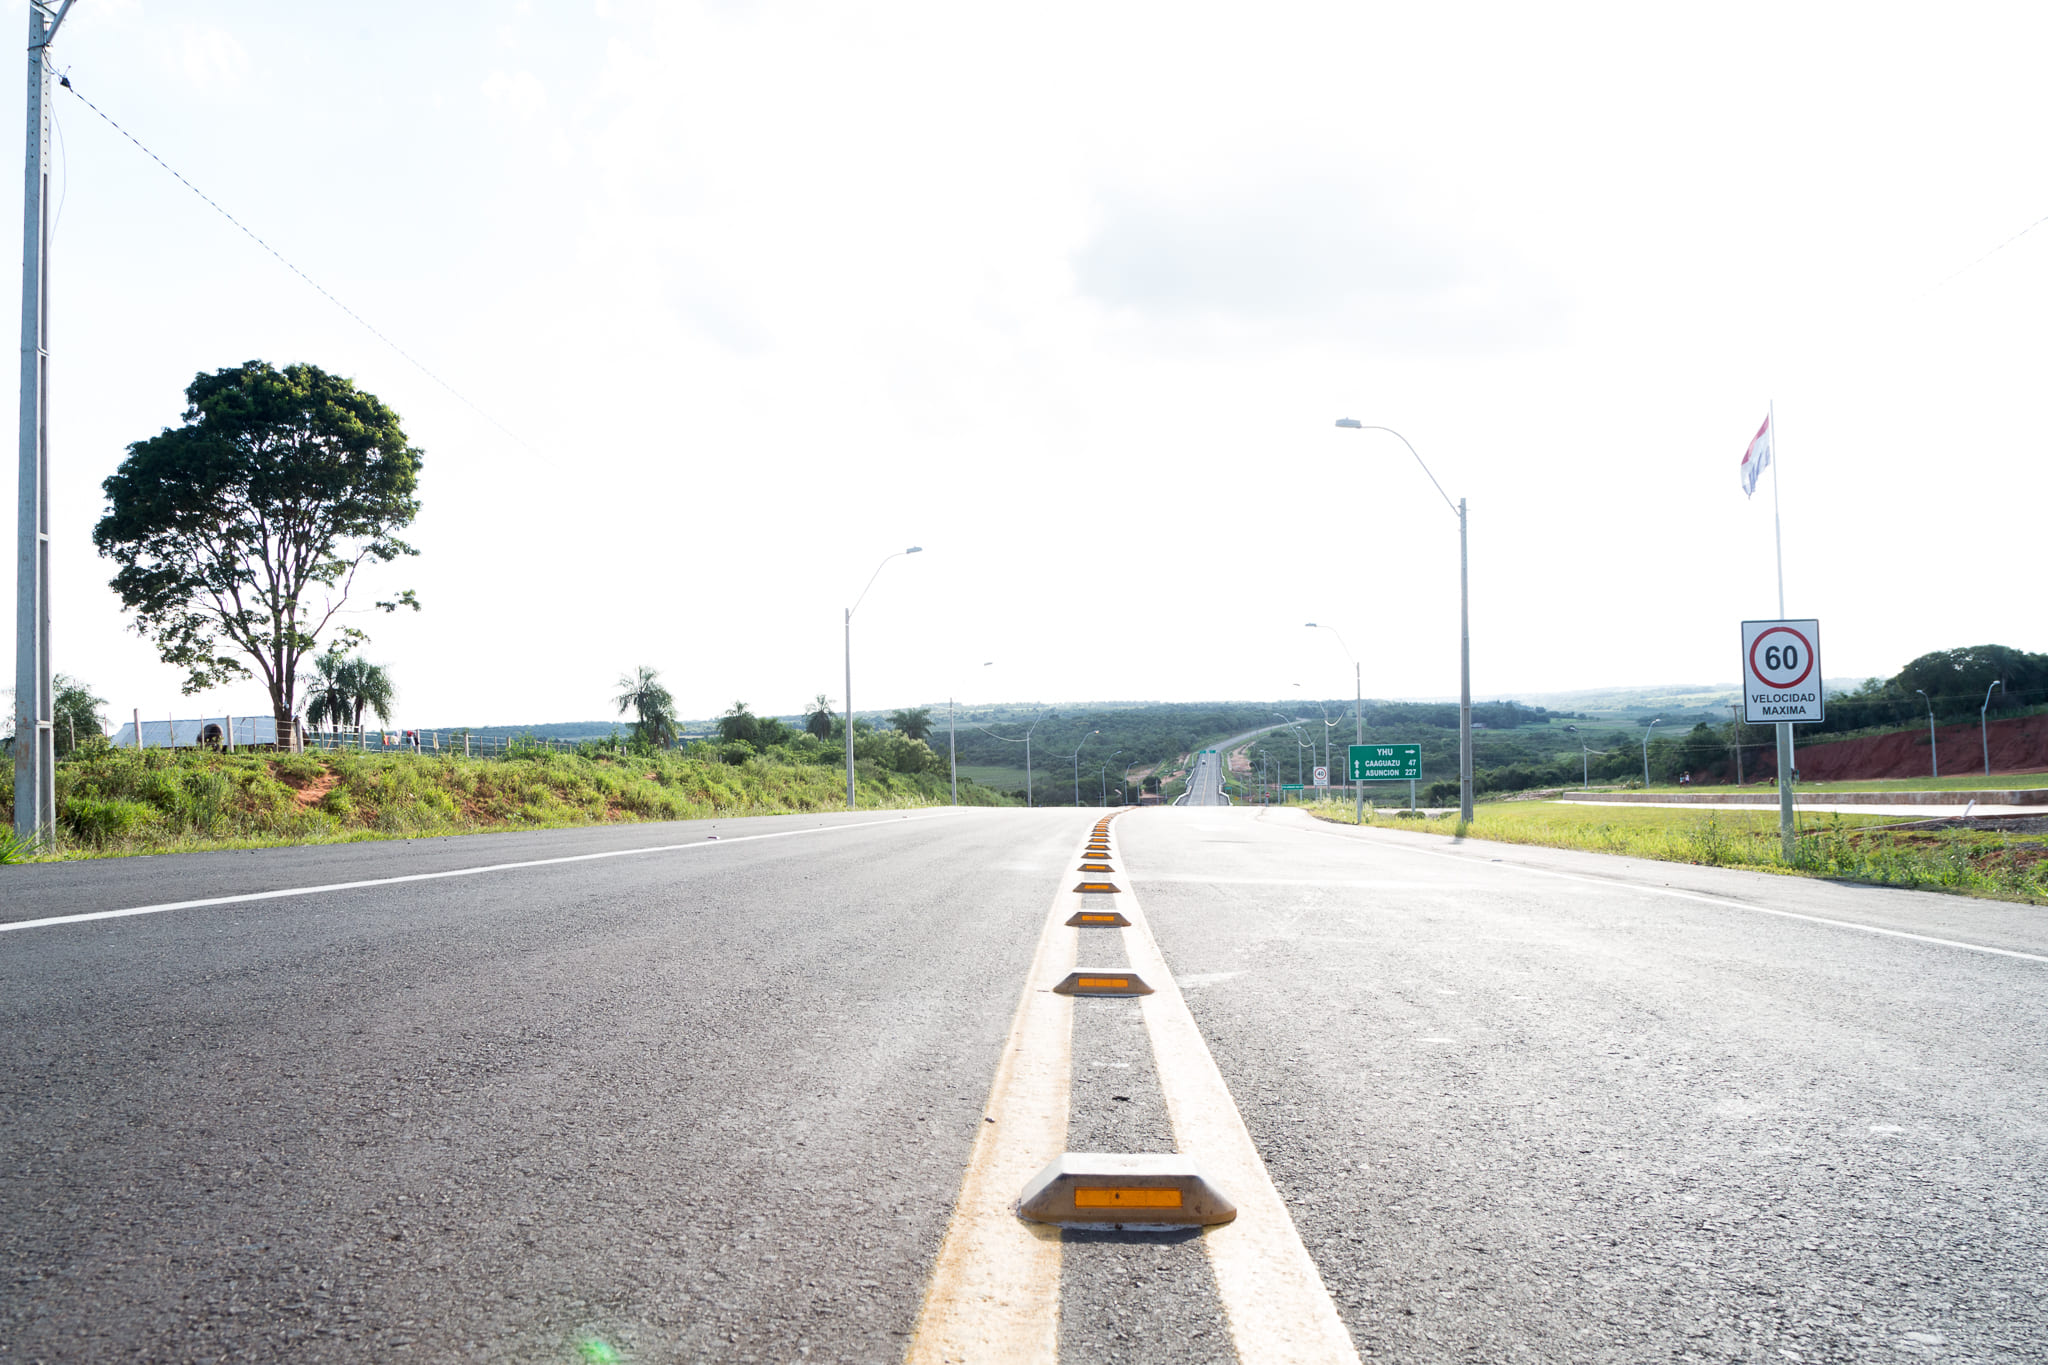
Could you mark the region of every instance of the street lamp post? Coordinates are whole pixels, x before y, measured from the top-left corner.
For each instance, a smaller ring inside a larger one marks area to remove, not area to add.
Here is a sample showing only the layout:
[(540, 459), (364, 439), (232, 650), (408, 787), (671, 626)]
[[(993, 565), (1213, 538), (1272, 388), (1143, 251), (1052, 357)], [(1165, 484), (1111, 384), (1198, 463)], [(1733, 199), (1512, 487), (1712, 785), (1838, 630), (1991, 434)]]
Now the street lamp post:
[(48, 446), (49, 342), (48, 254), (51, 240), (47, 162), (53, 117), (48, 50), (73, 1), (60, 4), (32, 3), (28, 6), (27, 95), (18, 442), (16, 649), (13, 761), (14, 832), (23, 841), (42, 842), (56, 837), (54, 693), (51, 648), (51, 475)]
[(1928, 708), (1930, 739), (1930, 753), (1932, 777), (1939, 779), (1937, 744), (1934, 713), (1930, 696), (1922, 689), (1915, 688), (1915, 692), (1923, 696)]
[(1582, 746), (1582, 790), (1590, 790), (1589, 779), (1589, 752), (1585, 743), (1584, 737), (1576, 725), (1568, 725), (1564, 728), (1569, 732), (1579, 736)]
[(852, 617), (886, 564), (896, 557), (922, 552), (920, 546), (911, 546), (900, 552), (885, 556), (853, 605), (846, 608), (844, 618), (846, 699), (845, 754), (847, 805), (849, 811), (856, 809), (856, 785), (854, 751), (854, 707), (851, 689), (851, 660), (850, 629)]
[(1987, 689), (1983, 706), (1980, 710), (1980, 735), (1983, 745), (1984, 770), (1986, 777), (1990, 776), (1991, 770), (1988, 752), (1988, 705), (1992, 690), (2003, 685), (2002, 680), (1995, 680)]
[[(1329, 630), (1354, 664), (1354, 710), (1355, 732), (1354, 743), (1363, 745), (1362, 718), (1362, 679), (1359, 663), (1338, 631), (1333, 627), (1311, 622), (1306, 624), (1307, 628)], [(1357, 807), (1355, 817), (1358, 823), (1363, 823), (1363, 782), (1354, 783)], [(1411, 808), (1413, 804), (1413, 786), (1411, 782)]]
[(1053, 713), (1042, 710), (1027, 729), (1022, 739), (998, 735), (984, 726), (980, 726), (984, 733), (1003, 742), (1020, 743), (1024, 744), (1027, 764), (1027, 808), (1033, 807), (1033, 792), (1031, 746), (1031, 736), (1037, 726)]
[(1646, 791), (1650, 784), (1650, 777), (1647, 756), (1647, 748), (1651, 733), (1656, 725), (1661, 723), (1661, 718), (1655, 718), (1645, 730), (1645, 736), (1643, 745), (1644, 785)]
[(1335, 424), (1341, 428), (1384, 431), (1402, 441), (1458, 518), (1460, 535), (1460, 622), (1461, 644), (1460, 746), (1461, 819), (1469, 824), (1473, 818), (1473, 757), (1469, 671), (1469, 586), (1466, 501), (1461, 498), (1454, 505), (1407, 438), (1392, 428), (1367, 424), (1344, 417)]
[(1104, 759), (1098, 770), (1099, 804), (1106, 806), (1106, 764), (1122, 751), (1114, 751)]
[(1080, 803), (1078, 780), (1078, 754), (1088, 738), (1100, 734), (1099, 729), (1090, 731), (1083, 736), (1072, 757), (1074, 774), (1074, 804), (1078, 810)]
[[(1317, 704), (1322, 716), (1325, 728), (1324, 741), (1324, 768), (1326, 772), (1332, 769), (1333, 761), (1331, 731), (1338, 722), (1331, 720), (1326, 706), (1317, 698)], [(1300, 689), (1303, 685), (1297, 682), (1292, 685)]]
[[(951, 805), (958, 806), (957, 749), (956, 744), (956, 700), (949, 695), (949, 763), (951, 771)], [(993, 661), (987, 661), (981, 666), (985, 668), (993, 665)]]

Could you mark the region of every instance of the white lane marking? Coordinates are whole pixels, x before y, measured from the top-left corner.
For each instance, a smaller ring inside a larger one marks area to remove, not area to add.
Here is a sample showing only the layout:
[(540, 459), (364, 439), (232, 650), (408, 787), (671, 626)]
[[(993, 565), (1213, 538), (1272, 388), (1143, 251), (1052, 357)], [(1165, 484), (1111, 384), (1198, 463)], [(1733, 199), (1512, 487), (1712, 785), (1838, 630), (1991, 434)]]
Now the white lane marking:
[[(1473, 866), (1492, 867), (1608, 888), (1646, 893), (1873, 934), (2028, 961), (2048, 963), (2048, 956), (1822, 916), (1762, 906), (1722, 897), (1619, 880), (1567, 873), (1521, 864), (1506, 863), (1495, 857), (1481, 864), (1476, 856), (1415, 848), (1399, 844), (1381, 844), (1376, 846), (1426, 857), (1458, 861)], [(1306, 832), (1338, 838), (1349, 838), (1341, 832), (1312, 829)]]
[(287, 898), (606, 859), (709, 848), (714, 844), (723, 849), (740, 843), (867, 828), (952, 815), (953, 810), (918, 815), (777, 832), (701, 839), (690, 843), (646, 847), (479, 866), (340, 883), (272, 890), (4, 923), (0, 923), (0, 933), (189, 909)]
[(1187, 874), (1148, 875), (1141, 879), (1146, 882), (1225, 885), (1325, 887), (1345, 889), (1403, 890), (1468, 890), (1477, 887), (1477, 882), (1415, 881), (1402, 882), (1377, 879), (1328, 879), (1261, 877), (1230, 877)]
[(1074, 970), (1079, 936), (1063, 924), (1079, 900), (1062, 879), (1049, 909), (984, 1111), (982, 1123), (905, 1357), (906, 1365), (950, 1365), (954, 1362), (1040, 1362), (1057, 1360), (1061, 1241), (1058, 1227), (1024, 1222), (1013, 1211), (1019, 1194), (1037, 1171), (1064, 1151), (1070, 1108), (1073, 998), (1055, 994), (1047, 986)]
[(1202, 1237), (1242, 1365), (1358, 1365), (1359, 1355), (1224, 1082), (1133, 895), (1119, 897), (1119, 907), (1134, 923), (1121, 931), (1131, 965), (1155, 990), (1139, 1000), (1179, 1153), (1192, 1157), (1239, 1209), (1233, 1223), (1204, 1229)]

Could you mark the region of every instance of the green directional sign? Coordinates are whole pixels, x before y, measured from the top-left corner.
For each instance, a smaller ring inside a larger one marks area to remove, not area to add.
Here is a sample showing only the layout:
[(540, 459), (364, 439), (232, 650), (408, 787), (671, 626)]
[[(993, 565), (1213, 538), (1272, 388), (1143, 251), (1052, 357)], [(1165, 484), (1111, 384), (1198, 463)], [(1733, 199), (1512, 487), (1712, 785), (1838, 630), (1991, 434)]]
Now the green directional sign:
[(1300, 791), (1304, 789), (1302, 784), (1298, 783), (1292, 784), (1282, 783), (1280, 788), (1283, 792), (1292, 791)]
[(1422, 748), (1419, 744), (1348, 745), (1349, 767), (1349, 781), (1419, 780)]

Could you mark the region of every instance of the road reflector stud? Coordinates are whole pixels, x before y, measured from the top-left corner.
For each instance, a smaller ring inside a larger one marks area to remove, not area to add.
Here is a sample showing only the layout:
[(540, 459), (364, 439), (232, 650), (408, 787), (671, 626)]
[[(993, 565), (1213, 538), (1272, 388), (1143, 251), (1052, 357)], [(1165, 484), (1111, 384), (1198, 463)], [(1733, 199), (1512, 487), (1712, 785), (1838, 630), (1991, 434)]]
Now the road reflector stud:
[(1155, 992), (1136, 973), (1122, 969), (1098, 969), (1076, 969), (1053, 988), (1055, 993), (1074, 996), (1099, 996), (1122, 997), (1148, 995)]
[(1069, 927), (1101, 927), (1116, 928), (1129, 927), (1131, 923), (1123, 914), (1117, 911), (1099, 911), (1083, 910), (1075, 913), (1065, 924)]
[(1104, 862), (1084, 862), (1077, 870), (1084, 873), (1097, 873), (1106, 874), (1114, 872), (1114, 867)]
[(1083, 881), (1073, 889), (1075, 893), (1084, 894), (1121, 894), (1120, 890), (1113, 883), (1101, 881)]
[(1191, 1158), (1176, 1154), (1068, 1153), (1053, 1160), (1028, 1183), (1016, 1206), (1019, 1216), (1033, 1221), (1094, 1226), (1176, 1227), (1228, 1223), (1237, 1216), (1236, 1206), (1209, 1182)]

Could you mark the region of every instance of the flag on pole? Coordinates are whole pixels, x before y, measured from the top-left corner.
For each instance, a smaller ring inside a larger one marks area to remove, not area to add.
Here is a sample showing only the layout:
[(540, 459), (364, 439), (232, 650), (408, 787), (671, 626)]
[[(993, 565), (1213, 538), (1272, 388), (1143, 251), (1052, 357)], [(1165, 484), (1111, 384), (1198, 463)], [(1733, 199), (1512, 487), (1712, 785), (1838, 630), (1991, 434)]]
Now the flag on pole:
[(1772, 462), (1772, 437), (1770, 429), (1770, 419), (1768, 416), (1748, 447), (1741, 465), (1741, 480), (1745, 495), (1752, 495), (1762, 472)]

